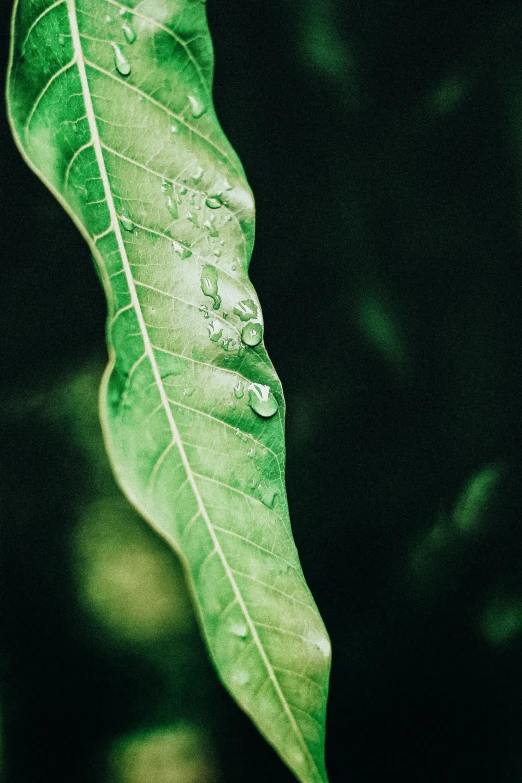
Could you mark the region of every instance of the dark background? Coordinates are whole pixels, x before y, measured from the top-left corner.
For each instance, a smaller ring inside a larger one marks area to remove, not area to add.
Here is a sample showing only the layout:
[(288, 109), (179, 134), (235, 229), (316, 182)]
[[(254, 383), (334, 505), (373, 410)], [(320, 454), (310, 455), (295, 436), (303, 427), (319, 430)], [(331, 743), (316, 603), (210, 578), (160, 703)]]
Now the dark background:
[[(295, 536), (305, 573), (331, 635), (334, 653), (326, 747), (331, 781), (426, 783), (522, 782), (522, 598), (520, 510), (522, 219), (522, 3), (457, 0), (208, 0), (208, 12), (216, 50), (215, 104), (223, 126), (244, 164), (257, 204), (257, 236), (251, 274), (263, 305), (268, 349), (284, 384), (288, 413), (288, 492)], [(116, 781), (107, 770), (107, 748), (116, 737), (186, 718), (204, 724), (217, 750), (221, 781), (289, 781), (293, 779), (217, 683), (195, 637), (192, 641), (203, 675), (185, 676), (188, 660), (173, 637), (179, 667), (158, 665), (172, 650), (106, 641), (95, 621), (78, 604), (69, 545), (79, 504), (88, 502), (110, 479), (89, 479), (91, 464), (63, 409), (68, 381), (88, 363), (103, 365), (105, 302), (87, 250), (66, 216), (19, 158), (4, 118), (0, 128), (1, 421), (0, 458), (0, 682), (6, 783)], [(7, 10), (2, 27), (3, 64), (8, 57)], [(151, 771), (147, 783), (170, 783), (171, 779)], [(474, 477), (478, 500), (465, 491)], [(468, 508), (465, 525), (458, 522), (461, 508)]]

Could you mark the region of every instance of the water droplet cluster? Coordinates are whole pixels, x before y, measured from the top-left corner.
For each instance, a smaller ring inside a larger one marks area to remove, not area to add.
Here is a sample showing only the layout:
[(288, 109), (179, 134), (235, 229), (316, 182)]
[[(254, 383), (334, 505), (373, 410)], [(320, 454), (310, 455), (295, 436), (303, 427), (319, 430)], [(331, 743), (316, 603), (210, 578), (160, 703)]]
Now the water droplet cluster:
[[(220, 239), (220, 225), (223, 220), (205, 212), (205, 208), (213, 212), (229, 206), (226, 193), (233, 188), (224, 176), (206, 171), (198, 164), (181, 184), (169, 179), (163, 179), (162, 188), (166, 209), (174, 221), (187, 220), (194, 228), (206, 230), (207, 242), (215, 242), (212, 254), (217, 264), (223, 253), (224, 239)], [(263, 339), (263, 327), (259, 317), (258, 306), (254, 299), (248, 298), (236, 302), (231, 308), (240, 325), (240, 340), (223, 331), (230, 328), (224, 322), (229, 314), (223, 311), (221, 317), (210, 318), (210, 310), (208, 304), (201, 304), (200, 311), (207, 324), (208, 339), (213, 343), (218, 343), (226, 355), (223, 361), (230, 361), (234, 352), (240, 360), (247, 350), (255, 348), (261, 344)], [(121, 42), (112, 41), (115, 68), (121, 76), (128, 77), (131, 73), (131, 65), (126, 53), (126, 45), (131, 46), (138, 40), (132, 13), (123, 8), (120, 12)], [(269, 386), (258, 383), (249, 383), (247, 403), (251, 410), (261, 418), (269, 419), (278, 412), (278, 404)], [(204, 296), (212, 300), (212, 311), (218, 311), (223, 303), (219, 290), (219, 276), (216, 264), (204, 263), (200, 275), (200, 288)], [(201, 241), (201, 236), (189, 234), (191, 242), (170, 236), (172, 249), (182, 260), (190, 258), (193, 254), (192, 244)], [(208, 107), (201, 95), (190, 93), (187, 97), (187, 108), (195, 121), (203, 116)], [(260, 500), (269, 508), (273, 507), (278, 492), (272, 486), (254, 483), (253, 488)], [(127, 214), (122, 213), (118, 217), (123, 230), (130, 233), (135, 231), (135, 224)], [(239, 401), (245, 397), (245, 385), (239, 378), (233, 388), (233, 399)], [(203, 182), (213, 181), (214, 185), (202, 186), (204, 192), (187, 192), (191, 184), (195, 189)], [(175, 136), (180, 132), (179, 124), (170, 124), (170, 133)], [(105, 21), (115, 29), (114, 17), (107, 15)], [(197, 361), (205, 361), (205, 356), (195, 347), (198, 352)], [(188, 397), (194, 390), (188, 387), (183, 393)], [(251, 448), (248, 457), (255, 458), (255, 449)], [(182, 206), (185, 196), (191, 207)], [(236, 271), (236, 263), (229, 265), (232, 271)], [(230, 401), (227, 406), (234, 408), (236, 402)], [(228, 222), (233, 215), (228, 214), (224, 222)], [(238, 429), (235, 434), (242, 436)]]

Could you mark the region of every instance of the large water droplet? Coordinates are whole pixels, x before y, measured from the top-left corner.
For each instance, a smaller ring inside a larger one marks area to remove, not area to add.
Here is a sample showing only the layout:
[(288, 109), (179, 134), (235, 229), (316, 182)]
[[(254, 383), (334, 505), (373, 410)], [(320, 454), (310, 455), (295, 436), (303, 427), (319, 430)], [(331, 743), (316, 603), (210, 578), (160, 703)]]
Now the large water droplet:
[(273, 486), (260, 484), (257, 489), (257, 493), (262, 503), (267, 507), (271, 509), (274, 507), (275, 501), (278, 494), (278, 488)]
[(243, 382), (239, 381), (235, 384), (234, 389), (234, 394), (237, 399), (241, 399), (244, 395), (244, 387)]
[(192, 94), (187, 96), (188, 100), (190, 104), (192, 116), (196, 119), (200, 117), (204, 114), (206, 110), (206, 106), (201, 99)]
[(245, 685), (250, 681), (250, 677), (247, 671), (238, 669), (233, 672), (231, 677), (232, 683), (241, 687)]
[(307, 635), (310, 642), (314, 644), (320, 651), (325, 658), (330, 658), (331, 654), (331, 645), (329, 640), (327, 636), (320, 634), (316, 632), (312, 632)]
[(131, 44), (135, 42), (136, 38), (136, 34), (132, 26), (129, 22), (125, 22), (122, 26), (122, 30), (127, 43)]
[(134, 230), (134, 225), (131, 219), (125, 215), (120, 215), (119, 218), (122, 226), (126, 231), (131, 232)]
[(231, 622), (228, 626), (228, 630), (234, 635), (240, 638), (245, 639), (248, 634), (248, 628), (245, 622), (240, 621), (238, 622)]
[(197, 215), (195, 215), (191, 212), (190, 211), (186, 213), (186, 219), (190, 221), (194, 226), (199, 227), (199, 223)]
[(115, 64), (116, 68), (122, 76), (128, 76), (131, 71), (131, 67), (125, 56), (119, 46), (112, 41), (113, 50), (114, 48)]
[(221, 338), (222, 334), (222, 326), (220, 322), (215, 318), (207, 327), (210, 339), (213, 342), (217, 342)]
[(203, 268), (200, 283), (203, 294), (212, 298), (213, 300), (213, 309), (216, 310), (221, 306), (221, 298), (218, 294), (218, 279), (217, 270), (215, 266), (207, 264)]
[(205, 221), (204, 225), (209, 231), (209, 236), (212, 237), (219, 237), (219, 233), (217, 228), (214, 223), (215, 219), (213, 218), (209, 218), (211, 219)]
[(329, 640), (325, 637), (317, 641), (317, 646), (323, 654), (325, 658), (329, 658), (331, 654), (331, 646)]
[(278, 403), (271, 391), (269, 386), (257, 383), (252, 383), (248, 386), (249, 394), (249, 405), (255, 413), (264, 418), (270, 418), (275, 415), (278, 409)]
[(189, 243), (182, 243), (176, 240), (172, 240), (172, 245), (175, 251), (182, 259), (186, 259), (192, 255), (192, 251), (188, 249), (190, 247)]
[(222, 206), (222, 202), (219, 197), (208, 197), (205, 201), (206, 206), (210, 208), (211, 209), (218, 209)]
[(179, 216), (178, 206), (176, 201), (170, 194), (167, 198), (167, 208), (169, 212), (174, 219), (177, 219)]
[(241, 336), (242, 341), (247, 345), (251, 347), (254, 347), (260, 344), (263, 334), (262, 329), (262, 325), (258, 322), (252, 322), (245, 325), (242, 331)]
[[(190, 176), (193, 181), (195, 185), (199, 184), (204, 174), (204, 170), (201, 166), (196, 169), (196, 171)], [(192, 194), (192, 198), (193, 200), (193, 196)]]
[(258, 313), (258, 309), (256, 303), (251, 299), (247, 299), (241, 301), (236, 304), (233, 311), (242, 321), (246, 321), (257, 318)]

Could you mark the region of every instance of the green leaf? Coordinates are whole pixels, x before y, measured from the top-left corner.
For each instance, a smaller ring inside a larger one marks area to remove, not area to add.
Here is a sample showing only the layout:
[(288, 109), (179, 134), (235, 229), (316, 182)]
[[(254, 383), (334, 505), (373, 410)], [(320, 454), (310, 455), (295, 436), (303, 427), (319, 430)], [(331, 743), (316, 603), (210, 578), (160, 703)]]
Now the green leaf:
[(147, 520), (182, 556), (210, 652), (224, 684), (303, 783), (327, 781), (324, 763), (324, 726), (330, 659), (330, 642), (301, 570), (290, 528), (284, 481), (284, 403), (281, 387), (264, 347), (261, 307), (247, 274), (254, 238), (254, 203), (240, 163), (217, 122), (211, 99), (213, 58), (204, 5), (197, 0), (146, 0), (126, 7), (112, 0), (19, 0), (14, 10), (7, 100), (13, 132), (24, 157), (71, 216), (89, 244), (108, 298), (109, 316), (107, 330), (110, 358), (101, 393), (101, 415), (110, 459), (123, 490)]

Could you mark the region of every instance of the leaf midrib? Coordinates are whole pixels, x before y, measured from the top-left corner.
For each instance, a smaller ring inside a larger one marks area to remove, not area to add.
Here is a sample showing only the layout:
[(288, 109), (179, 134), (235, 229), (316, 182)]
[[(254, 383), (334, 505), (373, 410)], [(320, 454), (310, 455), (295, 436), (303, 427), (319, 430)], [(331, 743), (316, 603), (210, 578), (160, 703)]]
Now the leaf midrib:
[(126, 251), (106, 168), (87, 76), (77, 17), (75, 0), (66, 0), (74, 52), (80, 79), (90, 133), (110, 216), (111, 226), (115, 234), (130, 294), (144, 343), (145, 352), (148, 358), (172, 434), (172, 444), (176, 445), (190, 485), (196, 499), (200, 515), (205, 522), (214, 547), (221, 561), (228, 580), (232, 587), (235, 597), (248, 624), (254, 642), (286, 715), (306, 755), (314, 768), (320, 776), (318, 768), (284, 695), (259, 637), (256, 626), (250, 615), (223, 551), (198, 488), (174, 418), (155, 358), (154, 352), (149, 338)]

